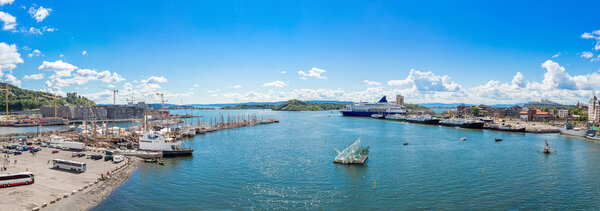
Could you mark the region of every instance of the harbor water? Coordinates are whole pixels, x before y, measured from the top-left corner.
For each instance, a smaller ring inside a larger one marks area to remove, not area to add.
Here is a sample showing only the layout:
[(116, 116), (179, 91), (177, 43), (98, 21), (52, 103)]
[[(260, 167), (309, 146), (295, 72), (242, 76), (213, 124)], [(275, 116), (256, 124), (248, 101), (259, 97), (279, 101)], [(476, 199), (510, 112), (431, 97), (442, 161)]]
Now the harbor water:
[[(527, 134), (421, 125), (366, 118), (343, 117), (337, 112), (280, 112), (264, 110), (221, 111), (220, 110), (196, 111), (205, 118), (223, 113), (232, 115), (256, 113), (280, 120), (280, 123), (232, 129), (199, 135), (184, 141), (195, 150), (193, 157), (165, 159), (165, 166), (143, 162), (134, 174), (93, 210), (193, 210), (216, 209), (313, 209), (324, 210), (353, 209), (360, 210), (383, 209), (526, 209), (587, 209), (600, 207), (600, 142), (554, 134)], [(360, 138), (362, 145), (370, 146), (370, 156), (364, 166), (347, 166), (333, 163), (335, 148), (340, 149)], [(541, 154), (545, 139), (557, 153)], [(495, 142), (494, 138), (502, 138), (503, 141)], [(460, 141), (460, 137), (466, 137), (467, 141)]]

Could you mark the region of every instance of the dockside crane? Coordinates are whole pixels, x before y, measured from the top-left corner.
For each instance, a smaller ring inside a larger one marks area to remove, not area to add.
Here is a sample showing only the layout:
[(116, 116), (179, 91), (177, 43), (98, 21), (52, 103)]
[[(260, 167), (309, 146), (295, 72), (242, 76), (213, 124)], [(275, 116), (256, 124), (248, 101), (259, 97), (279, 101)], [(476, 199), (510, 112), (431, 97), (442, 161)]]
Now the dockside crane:
[(161, 97), (161, 102), (162, 104), (161, 113), (165, 114), (164, 113), (164, 103), (167, 102), (168, 102), (168, 100), (164, 100), (164, 93), (156, 93), (156, 95)]
[(108, 90), (113, 92), (113, 105), (116, 105), (116, 95), (118, 92), (118, 90), (117, 89), (113, 89), (104, 87), (100, 87), (103, 89)]
[(50, 98), (54, 100), (54, 107), (55, 113), (54, 111), (55, 115), (54, 118), (57, 118), (57, 109), (56, 100), (59, 98), (56, 96), (42, 95), (44, 97)]
[(8, 84), (6, 84), (6, 88), (2, 89), (0, 89), (0, 91), (5, 91), (5, 95), (6, 109), (6, 121), (9, 121), (8, 116), (9, 109), (8, 106), (8, 99), (9, 89)]

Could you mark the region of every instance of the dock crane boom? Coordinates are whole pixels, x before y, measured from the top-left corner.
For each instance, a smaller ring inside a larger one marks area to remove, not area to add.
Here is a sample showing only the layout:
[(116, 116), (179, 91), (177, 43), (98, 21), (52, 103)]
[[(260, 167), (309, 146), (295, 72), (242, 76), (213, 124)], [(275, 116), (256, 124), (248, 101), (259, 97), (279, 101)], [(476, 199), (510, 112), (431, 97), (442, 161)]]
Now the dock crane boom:
[(168, 100), (164, 100), (164, 93), (156, 93), (156, 95), (161, 97), (161, 99), (162, 107), (161, 112), (164, 113), (164, 103), (167, 102), (168, 102)]
[(117, 89), (113, 89), (104, 87), (100, 87), (103, 89), (108, 90), (113, 92), (113, 105), (116, 105), (116, 94), (117, 94), (119, 90)]
[(54, 100), (54, 104), (55, 116), (53, 117), (57, 118), (57, 109), (56, 100), (58, 97), (56, 96), (42, 95), (44, 97), (50, 98)]

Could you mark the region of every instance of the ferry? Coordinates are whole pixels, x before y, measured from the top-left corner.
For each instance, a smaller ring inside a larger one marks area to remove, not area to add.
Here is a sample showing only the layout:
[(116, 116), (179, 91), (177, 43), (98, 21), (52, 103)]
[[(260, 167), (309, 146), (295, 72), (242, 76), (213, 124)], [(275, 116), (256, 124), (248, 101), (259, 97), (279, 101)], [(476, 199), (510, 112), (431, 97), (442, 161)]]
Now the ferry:
[(339, 112), (344, 116), (372, 117), (373, 114), (379, 114), (385, 116), (397, 114), (406, 115), (406, 107), (393, 103), (389, 103), (384, 95), (378, 102), (374, 103), (370, 103), (362, 102), (351, 105), (347, 105), (345, 109), (344, 109)]
[(412, 117), (407, 119), (408, 122), (412, 123), (427, 124), (434, 125), (438, 125), (440, 120), (427, 114), (417, 117)]
[(153, 132), (146, 132), (141, 135), (139, 142), (139, 149), (147, 151), (161, 151), (165, 157), (180, 156), (189, 156), (193, 154), (193, 149), (189, 148), (182, 148), (181, 146), (183, 142), (178, 140), (174, 140), (173, 138), (166, 138), (162, 134)]
[(449, 119), (441, 122), (442, 126), (459, 127), (464, 128), (479, 129), (483, 129), (484, 123), (485, 122), (475, 120), (465, 119)]

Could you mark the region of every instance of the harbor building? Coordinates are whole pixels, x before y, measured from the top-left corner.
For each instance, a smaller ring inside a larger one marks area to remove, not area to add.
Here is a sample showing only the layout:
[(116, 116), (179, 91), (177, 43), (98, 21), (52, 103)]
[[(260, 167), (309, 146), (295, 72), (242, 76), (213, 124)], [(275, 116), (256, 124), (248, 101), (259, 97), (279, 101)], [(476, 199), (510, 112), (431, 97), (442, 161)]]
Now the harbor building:
[(396, 95), (396, 104), (402, 106), (404, 105), (404, 97), (401, 95)]
[[(71, 106), (69, 105), (59, 106), (56, 110), (57, 117), (60, 118), (72, 120), (83, 120), (87, 117), (88, 119), (103, 120), (130, 119), (139, 119), (143, 118), (143, 116), (147, 109), (146, 104), (141, 102), (136, 106), (114, 105), (84, 106)], [(54, 117), (55, 113), (54, 106), (43, 106), (41, 109), (42, 117)]]
[(594, 95), (590, 100), (588, 106), (588, 121), (592, 123), (596, 123), (600, 122), (600, 103), (596, 96)]
[(558, 116), (560, 119), (564, 119), (568, 118), (569, 114), (568, 113), (568, 109), (558, 109), (557, 112)]

